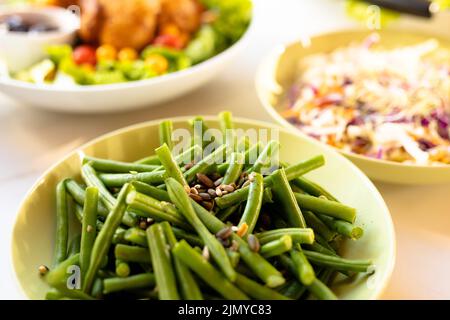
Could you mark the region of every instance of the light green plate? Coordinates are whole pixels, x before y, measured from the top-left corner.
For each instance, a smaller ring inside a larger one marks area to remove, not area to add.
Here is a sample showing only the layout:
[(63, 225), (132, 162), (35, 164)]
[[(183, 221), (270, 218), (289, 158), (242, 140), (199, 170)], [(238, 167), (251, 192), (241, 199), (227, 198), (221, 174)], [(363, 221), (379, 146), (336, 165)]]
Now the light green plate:
[[(349, 161), (331, 149), (318, 143), (295, 135), (282, 128), (278, 133), (281, 144), (281, 159), (291, 162), (300, 161), (322, 153), (326, 159), (326, 165), (307, 176), (321, 184), (343, 202), (358, 209), (357, 223), (365, 229), (365, 235), (358, 241), (346, 241), (342, 254), (347, 258), (371, 258), (378, 269), (374, 275), (357, 278), (353, 281), (341, 283), (335, 286), (336, 292), (341, 299), (373, 299), (378, 297), (386, 285), (393, 269), (395, 256), (395, 240), (394, 229), (388, 209), (378, 191), (365, 175)], [(67, 177), (79, 177), (80, 167), (79, 152), (74, 152), (46, 172), (37, 182), (26, 196), (18, 213), (12, 239), (12, 259), (17, 278), (26, 296), (32, 299), (42, 299), (49, 288), (39, 277), (37, 270), (40, 264), (49, 265), (52, 259), (55, 228), (55, 187), (58, 181)], [(119, 160), (132, 161), (151, 154), (159, 144), (158, 129), (159, 121), (151, 121), (125, 128), (108, 134), (85, 145), (78, 150), (89, 155)], [(236, 119), (236, 128), (275, 129), (279, 128), (270, 124), (248, 120)], [(187, 118), (175, 118), (174, 123), (175, 128), (188, 128)], [(210, 128), (219, 128), (218, 122), (213, 117), (205, 117)]]
[[(328, 52), (356, 41), (360, 42), (370, 34), (368, 30), (361, 31), (353, 30), (325, 34), (303, 39), (293, 43), (275, 48), (264, 60), (260, 66), (256, 78), (256, 86), (259, 98), (265, 108), (276, 121), (296, 134), (311, 139), (286, 120), (280, 113), (285, 108), (278, 103), (279, 98), (296, 79), (298, 75), (298, 64), (299, 60), (311, 54)], [(375, 159), (336, 149), (352, 161), (370, 177), (376, 180), (393, 183), (412, 184), (426, 184), (450, 182), (450, 165), (436, 166), (410, 165)], [(432, 36), (387, 29), (379, 32), (382, 46), (388, 48), (414, 44), (433, 38), (438, 39), (441, 45), (450, 49), (450, 44), (447, 40)]]

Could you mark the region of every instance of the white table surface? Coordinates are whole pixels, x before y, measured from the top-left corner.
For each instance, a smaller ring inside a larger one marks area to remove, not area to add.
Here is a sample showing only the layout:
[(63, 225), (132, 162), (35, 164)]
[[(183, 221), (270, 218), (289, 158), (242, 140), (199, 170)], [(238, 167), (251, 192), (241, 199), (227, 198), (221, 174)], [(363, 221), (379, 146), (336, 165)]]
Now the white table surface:
[[(277, 44), (292, 40), (302, 35), (348, 27), (355, 23), (345, 17), (341, 3), (336, 0), (257, 0), (256, 19), (250, 45), (228, 70), (204, 87), (183, 97), (160, 106), (126, 113), (98, 116), (69, 115), (46, 112), (17, 104), (0, 93), (0, 212), (0, 299), (10, 299), (22, 297), (15, 281), (10, 259), (10, 238), (16, 212), (22, 198), (38, 177), (53, 163), (83, 143), (99, 135), (118, 128), (146, 120), (183, 115), (206, 114), (215, 114), (224, 109), (231, 110), (235, 116), (272, 121), (257, 99), (254, 88), (254, 75), (258, 64), (265, 53)], [(450, 299), (450, 200), (450, 185), (411, 187), (375, 183), (390, 209), (395, 226), (397, 238), (397, 256), (395, 270), (388, 286), (382, 297), (386, 299)]]

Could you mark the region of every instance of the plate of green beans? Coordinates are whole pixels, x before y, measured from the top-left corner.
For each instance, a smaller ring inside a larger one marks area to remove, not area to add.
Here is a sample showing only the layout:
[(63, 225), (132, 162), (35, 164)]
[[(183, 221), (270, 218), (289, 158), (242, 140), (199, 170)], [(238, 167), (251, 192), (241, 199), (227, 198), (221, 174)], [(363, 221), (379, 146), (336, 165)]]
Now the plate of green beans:
[[(377, 190), (364, 174), (347, 160), (331, 149), (267, 123), (234, 118), (226, 111), (215, 117), (178, 118), (147, 122), (116, 131), (90, 142), (49, 169), (26, 196), (19, 210), (12, 238), (12, 259), (17, 278), (25, 297), (32, 299), (105, 299), (198, 300), (221, 299), (241, 300), (356, 299), (374, 299), (380, 296), (392, 273), (395, 257), (395, 237), (389, 211)], [(272, 136), (262, 138), (244, 134), (251, 132), (261, 133), (269, 130)], [(181, 149), (180, 132), (188, 136)]]

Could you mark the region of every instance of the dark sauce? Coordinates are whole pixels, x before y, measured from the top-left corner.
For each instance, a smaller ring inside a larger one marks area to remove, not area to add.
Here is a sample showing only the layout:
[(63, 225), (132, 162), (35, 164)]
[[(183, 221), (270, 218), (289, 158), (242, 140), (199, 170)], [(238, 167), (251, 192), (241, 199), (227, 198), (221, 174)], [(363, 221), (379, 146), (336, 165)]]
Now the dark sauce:
[(10, 32), (18, 32), (22, 33), (35, 32), (37, 33), (52, 32), (58, 31), (58, 27), (46, 19), (40, 16), (30, 15), (31, 16), (13, 15), (9, 15), (0, 20), (0, 25), (4, 25), (5, 29)]

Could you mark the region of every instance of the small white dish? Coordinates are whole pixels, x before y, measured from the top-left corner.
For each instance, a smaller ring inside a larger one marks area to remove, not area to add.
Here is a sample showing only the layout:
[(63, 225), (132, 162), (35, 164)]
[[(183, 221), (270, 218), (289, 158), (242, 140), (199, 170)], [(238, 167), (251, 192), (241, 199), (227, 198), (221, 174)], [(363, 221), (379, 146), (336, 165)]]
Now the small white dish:
[(70, 11), (65, 9), (54, 7), (30, 7), (0, 6), (0, 21), (9, 16), (19, 16), (25, 20), (44, 21), (57, 27), (56, 31), (36, 32), (15, 32), (4, 30), (0, 30), (0, 61), (7, 66), (10, 72), (16, 72), (27, 68), (43, 59), (46, 55), (45, 50), (45, 46), (56, 44), (72, 44), (75, 39), (77, 31), (80, 25), (80, 20), (78, 16)]

